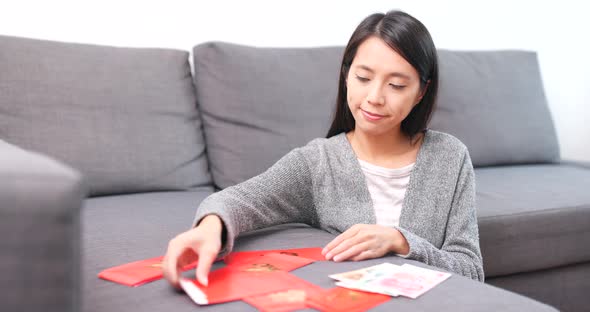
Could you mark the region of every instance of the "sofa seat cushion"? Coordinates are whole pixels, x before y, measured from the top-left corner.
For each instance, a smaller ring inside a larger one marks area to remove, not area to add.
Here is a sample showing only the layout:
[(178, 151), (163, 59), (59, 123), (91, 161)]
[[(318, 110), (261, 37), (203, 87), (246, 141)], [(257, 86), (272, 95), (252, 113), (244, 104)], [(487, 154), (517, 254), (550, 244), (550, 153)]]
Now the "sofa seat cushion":
[(499, 276), (514, 273), (531, 271), (590, 261), (590, 220), (590, 193), (588, 189), (590, 182), (590, 168), (564, 164), (547, 164), (543, 165), (527, 165), (481, 168), (476, 170), (478, 220), (480, 233), (480, 240), (486, 277)]
[(51, 156), (68, 164), (83, 174), (91, 195), (107, 195), (137, 192), (183, 190), (211, 184), (205, 152), (205, 147), (191, 74), (187, 51), (151, 48), (128, 48), (78, 44), (0, 36), (0, 137), (13, 144)]
[[(189, 299), (180, 294), (175, 294), (161, 282), (148, 284), (137, 288), (132, 288), (98, 279), (97, 274), (104, 269), (130, 262), (164, 255), (169, 241), (178, 234), (190, 228), (196, 210), (201, 201), (213, 192), (205, 190), (192, 192), (164, 192), (98, 197), (86, 200), (81, 214), (82, 222), (82, 311), (187, 311), (194, 310), (194, 306), (190, 304)], [(160, 300), (166, 296), (171, 297), (169, 301)]]
[[(82, 259), (83, 279), (83, 312), (123, 311), (188, 312), (197, 308), (190, 298), (181, 292), (174, 291), (164, 279), (133, 288), (98, 279), (96, 274), (106, 268), (137, 260), (163, 255), (170, 239), (190, 226), (196, 207), (210, 192), (174, 192), (102, 197), (87, 200), (83, 209), (83, 255)], [(376, 307), (374, 311), (410, 310), (417, 311), (455, 311), (460, 310), (471, 311), (475, 307), (481, 311), (556, 311), (553, 308), (519, 295), (454, 274), (440, 286), (435, 288), (417, 299), (398, 298)], [(300, 224), (286, 224), (243, 235), (236, 243), (236, 250), (273, 249), (323, 246), (334, 238), (332, 234)], [(424, 266), (414, 261), (392, 256), (360, 262), (317, 262), (291, 272), (323, 288), (334, 288), (334, 282), (328, 275), (386, 262), (398, 264), (407, 263)], [(256, 309), (242, 301), (206, 306), (209, 311), (256, 311)], [(183, 273), (185, 277), (194, 277), (194, 270)], [(219, 262), (213, 265), (214, 270), (224, 265)]]

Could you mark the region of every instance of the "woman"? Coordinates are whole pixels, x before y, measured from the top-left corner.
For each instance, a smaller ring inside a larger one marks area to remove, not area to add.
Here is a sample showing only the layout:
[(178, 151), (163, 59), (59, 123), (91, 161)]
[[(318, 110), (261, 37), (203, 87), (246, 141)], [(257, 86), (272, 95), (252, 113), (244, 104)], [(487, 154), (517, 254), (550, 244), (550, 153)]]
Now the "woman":
[(241, 233), (281, 223), (302, 222), (339, 235), (321, 251), (327, 260), (340, 261), (376, 258), (391, 253), (457, 273), (479, 281), (484, 279), (476, 218), (474, 174), (467, 148), (457, 139), (447, 134), (427, 129), (438, 89), (438, 70), (436, 49), (426, 28), (418, 20), (401, 11), (392, 11), (385, 14), (373, 14), (362, 21), (353, 34), (345, 50), (342, 63), (335, 117), (326, 138), (315, 139), (303, 147), (294, 149), (265, 172), (244, 182), (209, 196), (199, 206), (192, 229), (179, 235), (170, 241), (163, 265), (164, 277), (177, 288), (179, 281), (178, 268), (198, 258), (196, 276), (200, 283), (207, 285), (207, 275), (215, 258), (231, 251), (236, 237)]

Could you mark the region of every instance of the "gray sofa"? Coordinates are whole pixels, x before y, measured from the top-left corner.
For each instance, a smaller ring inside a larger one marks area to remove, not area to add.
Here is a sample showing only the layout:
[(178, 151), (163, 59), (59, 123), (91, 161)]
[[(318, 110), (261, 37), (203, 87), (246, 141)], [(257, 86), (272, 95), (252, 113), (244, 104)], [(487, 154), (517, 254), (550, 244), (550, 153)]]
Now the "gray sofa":
[[(209, 194), (245, 180), (264, 171), (288, 151), (326, 134), (333, 108), (342, 47), (320, 48), (258, 48), (211, 42), (194, 47), (192, 72), (188, 52), (166, 49), (106, 47), (0, 36), (0, 199), (0, 228), (4, 238), (0, 256), (2, 267), (2, 306), (15, 311), (188, 311), (196, 308), (186, 295), (173, 291), (163, 279), (134, 289), (97, 279), (97, 273), (105, 268), (164, 254), (168, 240), (188, 228), (199, 203)], [(560, 160), (556, 135), (545, 98), (535, 53), (522, 51), (465, 52), (440, 50), (441, 89), (431, 128), (453, 134), (468, 146), (476, 171), (478, 217), (486, 283), (478, 283), (456, 275), (417, 300), (398, 298), (376, 308), (380, 310), (552, 311), (553, 307), (565, 311), (583, 311), (590, 305), (590, 207), (590, 166)], [(237, 250), (323, 246), (334, 236), (302, 224), (286, 224), (244, 235), (235, 246)], [(334, 286), (326, 275), (385, 261), (415, 263), (394, 256), (357, 263), (319, 262), (293, 272), (323, 287)], [(202, 308), (220, 311), (255, 310), (242, 301)]]

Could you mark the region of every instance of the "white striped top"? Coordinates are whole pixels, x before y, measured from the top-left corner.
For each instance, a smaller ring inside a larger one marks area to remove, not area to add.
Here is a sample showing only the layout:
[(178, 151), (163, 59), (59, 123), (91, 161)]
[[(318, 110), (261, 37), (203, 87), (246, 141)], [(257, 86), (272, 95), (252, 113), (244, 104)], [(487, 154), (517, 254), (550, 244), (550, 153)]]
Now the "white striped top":
[(415, 163), (399, 168), (392, 169), (375, 165), (362, 160), (358, 159), (362, 170), (366, 178), (368, 189), (372, 199), (376, 218), (376, 224), (390, 227), (399, 226), (399, 220), (407, 186), (409, 182), (411, 172)]

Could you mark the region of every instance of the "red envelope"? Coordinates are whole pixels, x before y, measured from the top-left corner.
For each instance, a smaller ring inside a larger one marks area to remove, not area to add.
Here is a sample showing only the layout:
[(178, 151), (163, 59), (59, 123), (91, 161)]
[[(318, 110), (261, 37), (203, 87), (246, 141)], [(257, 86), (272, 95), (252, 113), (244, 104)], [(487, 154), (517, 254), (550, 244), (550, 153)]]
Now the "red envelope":
[(389, 300), (390, 300), (390, 296), (353, 290), (341, 287), (337, 287), (331, 289), (312, 293), (307, 298), (307, 306), (325, 312), (346, 312), (365, 311)]
[[(129, 286), (136, 287), (163, 277), (161, 266), (164, 256), (133, 262), (114, 267), (101, 271), (97, 277), (117, 283)], [(184, 271), (195, 268), (197, 264), (197, 260), (183, 267), (181, 271)]]
[(279, 270), (284, 271), (291, 271), (314, 262), (314, 260), (306, 258), (276, 253), (268, 253), (261, 255), (252, 255), (240, 261), (235, 261), (227, 266), (236, 270), (254, 272), (275, 271)]
[(186, 293), (190, 296), (192, 300), (198, 304), (213, 304), (227, 302), (237, 300), (248, 297), (286, 290), (298, 283), (300, 279), (295, 276), (283, 271), (277, 271), (255, 272), (241, 271), (231, 267), (225, 267), (212, 272), (209, 276), (209, 286), (204, 286), (194, 279), (181, 279), (180, 284)]
[(306, 281), (301, 279), (298, 283), (294, 283), (290, 289), (257, 296), (243, 298), (243, 301), (247, 302), (261, 311), (268, 312), (282, 312), (298, 310), (307, 308), (306, 299), (310, 294), (325, 291), (320, 287), (312, 284)]
[(285, 254), (293, 256), (306, 258), (318, 261), (326, 261), (325, 257), (321, 254), (322, 248), (317, 247), (315, 248), (301, 248), (293, 249), (271, 250), (261, 250), (253, 251), (235, 252), (231, 253), (224, 258), (224, 263), (231, 264), (237, 262), (241, 262), (253, 256), (258, 256), (270, 253), (276, 253)]

